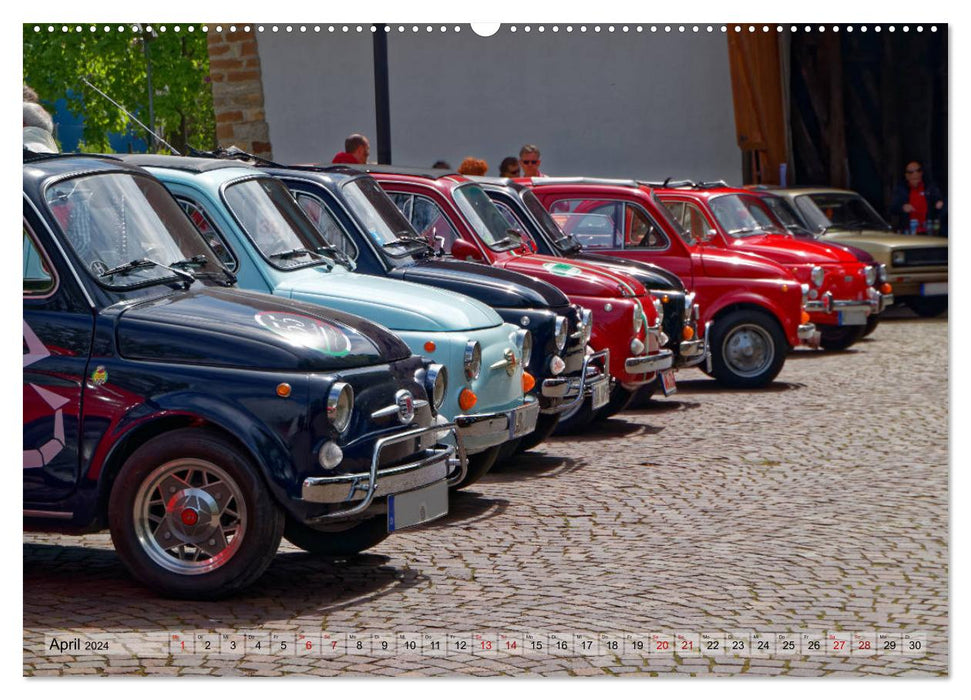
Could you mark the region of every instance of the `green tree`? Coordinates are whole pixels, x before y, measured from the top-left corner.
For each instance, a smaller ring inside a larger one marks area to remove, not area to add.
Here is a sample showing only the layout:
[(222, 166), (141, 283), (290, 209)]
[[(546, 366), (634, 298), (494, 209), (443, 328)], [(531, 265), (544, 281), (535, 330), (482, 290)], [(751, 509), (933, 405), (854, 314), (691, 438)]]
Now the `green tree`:
[(150, 60), (155, 131), (183, 154), (188, 146), (207, 150), (216, 146), (214, 113), (209, 78), (209, 61), (206, 36), (199, 25), (176, 25), (141, 25), (110, 26), (110, 31), (105, 31), (105, 25), (80, 25), (81, 31), (72, 26), (64, 33), (58, 25), (52, 33), (44, 25), (35, 33), (33, 24), (24, 24), (24, 82), (36, 90), (42, 103), (52, 112), (55, 100), (66, 98), (69, 112), (84, 119), (82, 150), (109, 152), (108, 134), (131, 128), (136, 135), (149, 141), (148, 135), (117, 108), (82, 82), (83, 76), (134, 114), (142, 122), (149, 124), (148, 64), (146, 50)]

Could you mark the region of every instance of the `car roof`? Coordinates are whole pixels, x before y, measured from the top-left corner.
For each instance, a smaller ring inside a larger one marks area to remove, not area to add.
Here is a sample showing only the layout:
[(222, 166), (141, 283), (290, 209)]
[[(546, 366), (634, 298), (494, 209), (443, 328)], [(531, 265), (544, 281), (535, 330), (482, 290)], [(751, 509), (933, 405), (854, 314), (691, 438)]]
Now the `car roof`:
[(118, 156), (127, 162), (144, 167), (150, 167), (174, 169), (194, 173), (201, 173), (230, 168), (247, 168), (255, 170), (253, 166), (240, 160), (151, 154), (125, 154)]
[(807, 186), (803, 187), (777, 188), (769, 191), (782, 194), (798, 195), (803, 194), (836, 194), (859, 195), (859, 193), (851, 190), (825, 186)]
[(55, 153), (37, 153), (24, 149), (23, 180), (24, 189), (40, 187), (42, 183), (53, 177), (69, 176), (95, 172), (124, 172), (146, 174), (141, 168), (124, 162), (116, 157), (97, 154)]
[(353, 164), (347, 165), (348, 168), (369, 173), (393, 174), (419, 176), (435, 180), (447, 178), (464, 177), (452, 170), (389, 165), (383, 164), (368, 164), (359, 165)]

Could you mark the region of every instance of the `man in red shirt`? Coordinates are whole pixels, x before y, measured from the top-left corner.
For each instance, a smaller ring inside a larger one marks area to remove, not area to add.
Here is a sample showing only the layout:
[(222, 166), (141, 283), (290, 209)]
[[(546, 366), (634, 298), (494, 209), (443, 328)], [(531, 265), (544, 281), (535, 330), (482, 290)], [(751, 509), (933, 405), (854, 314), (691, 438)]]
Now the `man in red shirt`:
[(344, 151), (336, 153), (331, 163), (356, 164), (365, 164), (369, 155), (369, 141), (364, 135), (355, 133), (345, 139)]
[(912, 221), (916, 221), (916, 233), (937, 233), (941, 226), (932, 224), (929, 228), (929, 222), (941, 222), (944, 214), (944, 200), (941, 191), (932, 183), (924, 181), (924, 168), (920, 161), (911, 161), (905, 166), (905, 183), (900, 183), (894, 191), (891, 206), (891, 214), (903, 219), (903, 227), (907, 232), (914, 231)]

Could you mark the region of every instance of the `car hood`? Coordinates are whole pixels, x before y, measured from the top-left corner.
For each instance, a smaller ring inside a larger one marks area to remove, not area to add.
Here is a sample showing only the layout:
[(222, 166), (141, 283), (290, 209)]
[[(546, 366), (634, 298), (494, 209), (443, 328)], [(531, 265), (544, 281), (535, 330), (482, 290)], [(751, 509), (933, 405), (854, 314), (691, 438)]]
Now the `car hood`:
[(430, 286), (469, 296), (493, 308), (538, 309), (556, 308), (568, 305), (569, 301), (561, 290), (545, 282), (513, 271), (481, 264), (453, 260), (423, 259), (412, 265), (392, 269), (388, 274), (406, 281)]
[(916, 236), (899, 234), (887, 231), (867, 230), (854, 230), (836, 229), (823, 235), (821, 240), (826, 240), (831, 235), (841, 242), (860, 247), (868, 243), (889, 247), (893, 249), (948, 247), (947, 238), (920, 235)]
[(747, 279), (759, 278), (764, 279), (782, 279), (795, 282), (795, 278), (784, 268), (779, 264), (765, 257), (751, 253), (739, 251), (725, 251), (708, 246), (704, 246), (692, 254), (696, 261), (700, 258), (700, 263), (706, 275), (716, 277)]
[(686, 292), (682, 281), (678, 276), (659, 266), (649, 263), (583, 252), (571, 259), (587, 262), (636, 279), (648, 290)]
[(334, 307), (346, 312), (358, 315), (397, 331), (434, 332), (466, 331), (494, 327), (502, 323), (502, 319), (488, 306), (465, 295), (398, 280), (340, 271), (337, 267), (331, 273), (320, 267), (311, 267), (287, 274), (286, 279), (277, 286), (273, 293), (302, 301)]
[(331, 371), (395, 361), (411, 356), (410, 350), (397, 336), (366, 320), (341, 312), (279, 299), (268, 295), (233, 289), (206, 288), (202, 290), (179, 292), (129, 305), (108, 307), (117, 310), (116, 335), (119, 351), (123, 357), (139, 360), (240, 368), (255, 370)]
[(512, 256), (498, 260), (497, 264), (507, 269), (522, 273), (547, 282), (555, 286), (568, 296), (607, 297), (630, 296), (642, 296), (648, 293), (646, 288), (636, 279), (581, 260), (565, 259), (542, 255), (533, 254)]
[(732, 250), (740, 250), (764, 256), (774, 261), (788, 265), (811, 264), (835, 264), (841, 262), (855, 262), (855, 258), (846, 252), (817, 241), (805, 241), (786, 235), (768, 234), (743, 237), (734, 242)]

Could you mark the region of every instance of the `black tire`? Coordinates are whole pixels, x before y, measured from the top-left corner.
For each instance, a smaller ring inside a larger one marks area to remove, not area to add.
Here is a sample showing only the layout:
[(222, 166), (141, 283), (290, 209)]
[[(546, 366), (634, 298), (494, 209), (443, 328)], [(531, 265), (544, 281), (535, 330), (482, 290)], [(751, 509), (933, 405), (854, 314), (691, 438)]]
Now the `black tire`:
[(937, 296), (933, 297), (921, 297), (910, 299), (905, 303), (919, 316), (925, 318), (931, 318), (939, 316), (948, 310), (948, 296)]
[(650, 402), (652, 397), (659, 390), (659, 378), (655, 378), (653, 381), (637, 389), (627, 407), (629, 409), (645, 408)]
[(518, 453), (525, 452), (538, 446), (551, 436), (557, 427), (560, 417), (558, 413), (548, 414), (541, 413), (538, 418), (535, 430), (521, 439), (518, 448)]
[(468, 468), (465, 477), (457, 484), (449, 488), (454, 491), (463, 489), (473, 484), (485, 476), (495, 463), (502, 445), (498, 445), (488, 448), (487, 450), (468, 456)]
[(516, 439), (502, 443), (500, 446), (499, 452), (496, 459), (496, 463), (499, 464), (503, 463), (512, 457), (516, 454), (523, 438), (516, 438)]
[(840, 327), (824, 326), (820, 327), (820, 346), (827, 350), (842, 350), (847, 349), (863, 337), (866, 329), (865, 325), (849, 326)]
[(877, 327), (879, 323), (879, 316), (875, 314), (871, 314), (867, 319), (863, 335), (864, 338), (872, 334)]
[(780, 324), (770, 314), (757, 310), (739, 309), (717, 319), (711, 330), (712, 375), (722, 384), (736, 388), (757, 388), (766, 386), (778, 375), (785, 361), (789, 346)]
[(592, 397), (586, 397), (577, 407), (559, 414), (559, 419), (554, 434), (559, 436), (573, 434), (580, 432), (587, 428), (593, 421), (599, 411), (591, 409)]
[[(146, 442), (125, 461), (111, 490), (108, 517), (112, 540), (121, 560), (137, 579), (168, 597), (195, 599), (219, 599), (242, 589), (262, 575), (277, 551), (284, 528), (284, 515), (273, 499), (251, 459), (227, 439), (204, 429), (190, 428), (167, 432)], [(197, 562), (186, 559), (189, 554), (205, 557)], [(181, 544), (181, 555), (170, 543)]]
[(284, 536), (289, 542), (309, 553), (326, 556), (353, 556), (378, 544), (388, 538), (390, 534), (387, 530), (387, 515), (378, 515), (364, 520), (325, 526), (323, 530), (313, 528), (287, 517)]
[(616, 414), (621, 412), (627, 408), (634, 396), (634, 392), (626, 389), (619, 384), (615, 384), (611, 389), (609, 402), (600, 408), (594, 418), (595, 421), (604, 420)]

